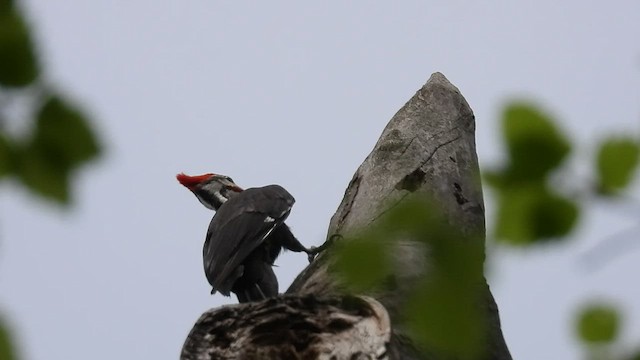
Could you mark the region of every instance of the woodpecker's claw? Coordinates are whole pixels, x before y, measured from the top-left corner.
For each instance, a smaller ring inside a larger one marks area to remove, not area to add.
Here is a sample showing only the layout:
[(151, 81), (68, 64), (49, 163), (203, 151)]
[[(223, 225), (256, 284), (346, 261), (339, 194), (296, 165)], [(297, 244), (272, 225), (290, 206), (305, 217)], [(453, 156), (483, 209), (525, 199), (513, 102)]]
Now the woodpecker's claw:
[(332, 245), (336, 238), (338, 238), (342, 239), (343, 237), (339, 234), (334, 234), (320, 246), (318, 247), (310, 247), (312, 248), (305, 250), (308, 255), (309, 264), (310, 263), (311, 263), (320, 252), (322, 252)]

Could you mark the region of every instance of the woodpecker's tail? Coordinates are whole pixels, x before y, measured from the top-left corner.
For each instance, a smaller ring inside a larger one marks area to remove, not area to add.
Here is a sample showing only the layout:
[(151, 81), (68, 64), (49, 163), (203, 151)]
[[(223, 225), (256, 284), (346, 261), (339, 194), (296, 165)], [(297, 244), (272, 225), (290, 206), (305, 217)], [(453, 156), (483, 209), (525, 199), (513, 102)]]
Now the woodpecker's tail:
[[(237, 296), (240, 303), (258, 301), (278, 295), (278, 286), (277, 279), (273, 270), (269, 264), (265, 262), (260, 263), (254, 263), (259, 271), (254, 271), (246, 274), (251, 274), (255, 276), (241, 278), (237, 281), (232, 290)], [(251, 267), (247, 267), (247, 269), (251, 269)]]

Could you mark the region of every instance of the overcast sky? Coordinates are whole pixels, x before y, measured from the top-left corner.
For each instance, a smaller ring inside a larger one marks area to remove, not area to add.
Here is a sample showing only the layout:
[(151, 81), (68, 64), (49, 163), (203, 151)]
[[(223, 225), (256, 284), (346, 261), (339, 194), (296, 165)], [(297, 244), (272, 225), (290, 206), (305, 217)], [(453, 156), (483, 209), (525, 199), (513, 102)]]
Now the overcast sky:
[[(25, 359), (176, 359), (188, 331), (202, 311), (237, 299), (211, 295), (202, 270), (201, 249), (211, 213), (174, 180), (176, 172), (228, 174), (243, 187), (279, 183), (298, 199), (288, 222), (304, 245), (318, 245), (323, 241), (328, 223), (354, 171), (372, 148), (388, 120), (436, 70), (442, 72), (465, 95), (477, 118), (477, 148), (481, 166), (496, 164), (502, 157), (496, 123), (502, 105), (512, 98), (530, 98), (562, 120), (563, 129), (581, 144), (575, 157), (584, 162), (590, 158), (587, 144), (610, 132), (638, 131), (640, 114), (640, 3), (636, 1), (408, 1), (377, 5), (370, 1), (298, 1), (240, 2), (204, 0), (131, 1), (115, 0), (71, 1), (21, 0), (34, 25), (47, 77), (90, 112), (107, 150), (102, 160), (83, 171), (75, 181), (77, 205), (67, 212), (35, 198), (11, 182), (0, 185), (0, 311), (11, 325)], [(640, 338), (640, 288), (634, 275), (640, 271), (640, 249), (625, 255), (597, 271), (585, 272), (578, 262), (585, 250), (637, 221), (612, 205), (600, 204), (597, 210), (584, 215), (578, 238), (566, 244), (524, 251), (494, 250), (488, 266), (489, 280), (500, 308), (506, 340), (515, 359), (578, 359), (581, 353), (572, 333), (573, 310), (587, 298), (606, 298), (622, 305), (625, 311), (625, 342)], [(276, 271), (283, 291), (306, 263), (305, 255), (287, 253), (280, 257)]]

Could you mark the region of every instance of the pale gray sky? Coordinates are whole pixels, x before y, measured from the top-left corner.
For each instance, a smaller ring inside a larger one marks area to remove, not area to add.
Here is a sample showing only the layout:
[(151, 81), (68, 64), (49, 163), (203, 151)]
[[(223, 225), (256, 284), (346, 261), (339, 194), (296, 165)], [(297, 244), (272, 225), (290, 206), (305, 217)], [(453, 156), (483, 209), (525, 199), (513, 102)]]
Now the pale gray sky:
[[(48, 77), (91, 112), (109, 153), (75, 180), (78, 202), (72, 210), (65, 212), (34, 198), (13, 183), (1, 184), (0, 311), (11, 323), (25, 359), (176, 359), (188, 331), (199, 315), (208, 308), (236, 300), (211, 295), (202, 270), (201, 248), (211, 213), (173, 179), (176, 172), (200, 173), (212, 171), (227, 174), (245, 188), (279, 182), (298, 199), (288, 223), (304, 244), (316, 245), (322, 242), (329, 221), (354, 171), (371, 149), (389, 119), (434, 71), (441, 71), (461, 90), (476, 114), (478, 154), (482, 165), (495, 164), (501, 157), (496, 121), (502, 104), (514, 97), (529, 96), (562, 120), (563, 128), (583, 144), (615, 130), (638, 132), (640, 88), (640, 4), (636, 1), (591, 2), (581, 1), (407, 1), (379, 6), (369, 1), (284, 1), (256, 2), (116, 0), (72, 1), (26, 0), (23, 5), (34, 22)], [(631, 275), (640, 272), (640, 250), (629, 254), (596, 272), (585, 272), (577, 263), (582, 252), (610, 234), (635, 223), (605, 203), (584, 217), (579, 238), (561, 247), (547, 247), (524, 251), (494, 250), (489, 269), (490, 281), (500, 307), (505, 337), (515, 359), (577, 359), (581, 356), (570, 327), (574, 309), (584, 298), (604, 297), (615, 301), (625, 308), (625, 341), (640, 339), (640, 289)], [(306, 263), (306, 256), (288, 253), (281, 256), (277, 272), (283, 291)], [(589, 160), (586, 145), (575, 154), (582, 161)]]

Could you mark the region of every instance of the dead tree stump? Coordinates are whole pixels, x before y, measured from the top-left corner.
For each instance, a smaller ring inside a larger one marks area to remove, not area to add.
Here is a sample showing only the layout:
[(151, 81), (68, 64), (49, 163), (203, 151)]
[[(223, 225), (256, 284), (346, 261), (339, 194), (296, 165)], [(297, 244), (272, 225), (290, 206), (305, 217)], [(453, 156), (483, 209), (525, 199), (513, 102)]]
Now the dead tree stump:
[[(404, 299), (417, 279), (429, 275), (422, 271), (429, 260), (411, 244), (398, 239), (393, 255), (398, 266), (394, 268), (395, 281), (398, 285), (393, 291), (355, 296), (346, 294), (338, 280), (329, 275), (330, 253), (323, 253), (298, 276), (284, 295), (261, 302), (226, 306), (208, 311), (197, 321), (187, 339), (180, 359), (432, 359), (437, 357), (418, 350), (407, 336), (397, 318)], [(330, 223), (328, 235), (353, 233), (376, 224), (385, 212), (417, 194), (423, 194), (434, 200), (441, 209), (450, 224), (459, 229), (464, 241), (484, 239), (484, 209), (478, 163), (475, 148), (475, 118), (463, 95), (441, 74), (435, 72), (427, 82), (392, 118), (372, 151), (355, 173), (347, 188), (342, 202)], [(486, 355), (479, 357), (494, 360), (511, 359), (501, 331), (497, 306), (485, 282), (480, 290), (488, 324)]]

